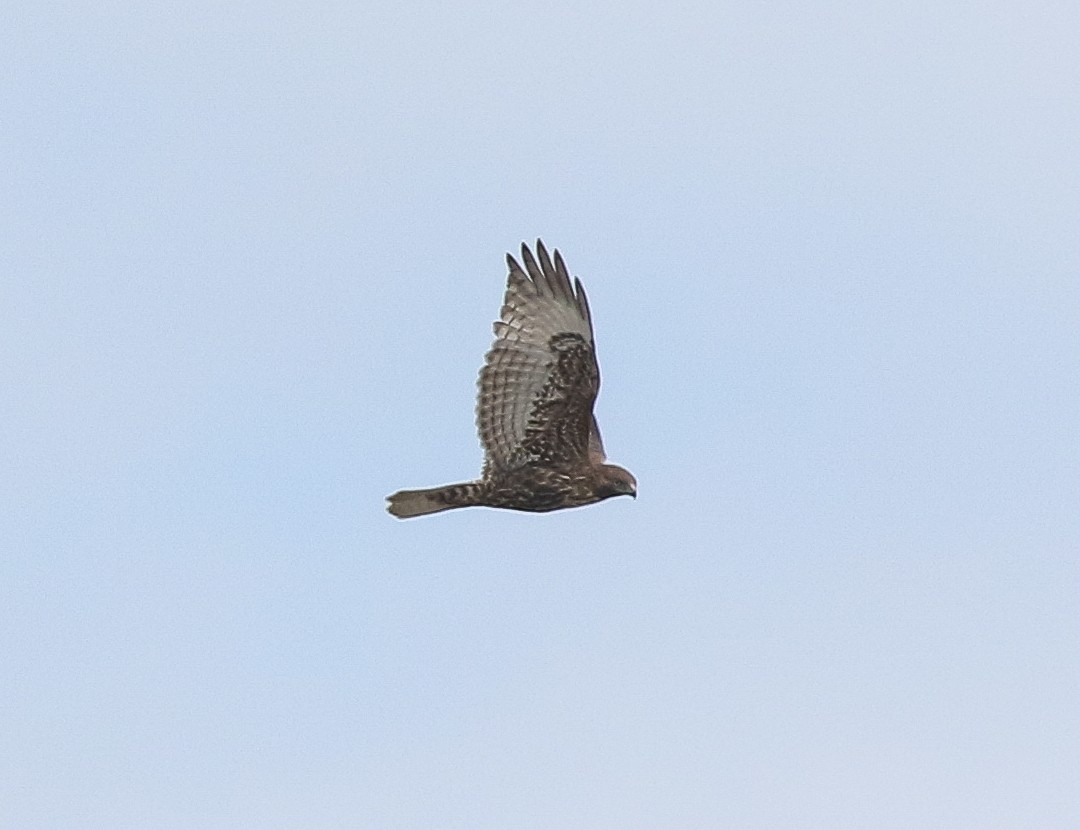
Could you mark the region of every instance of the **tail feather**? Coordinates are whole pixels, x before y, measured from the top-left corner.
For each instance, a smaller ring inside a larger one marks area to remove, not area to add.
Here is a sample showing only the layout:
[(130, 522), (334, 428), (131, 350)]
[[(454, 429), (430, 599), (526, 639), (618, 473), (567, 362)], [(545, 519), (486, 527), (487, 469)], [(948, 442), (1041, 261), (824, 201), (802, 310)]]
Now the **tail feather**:
[(400, 519), (408, 518), (435, 513), (457, 508), (478, 505), (479, 485), (474, 482), (471, 483), (449, 485), (427, 489), (399, 491), (387, 497), (388, 502), (387, 509), (391, 514)]

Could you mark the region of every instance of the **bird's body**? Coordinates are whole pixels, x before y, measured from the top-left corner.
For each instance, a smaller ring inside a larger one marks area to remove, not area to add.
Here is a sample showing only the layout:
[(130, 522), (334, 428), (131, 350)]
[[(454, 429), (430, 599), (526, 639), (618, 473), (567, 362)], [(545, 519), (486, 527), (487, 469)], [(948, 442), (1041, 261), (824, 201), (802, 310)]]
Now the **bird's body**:
[[(485, 506), (531, 512), (548, 512), (571, 507), (584, 506), (615, 495), (635, 495), (624, 486), (625, 477), (612, 472), (584, 474), (579, 470), (554, 468), (536, 469), (523, 468), (509, 475), (498, 475), (476, 481), (427, 489), (400, 491), (389, 497), (391, 513), (401, 519), (462, 507)], [(605, 465), (611, 471), (627, 472), (612, 465)]]
[(494, 325), (496, 339), (480, 372), (476, 423), (485, 454), (483, 476), (476, 481), (421, 490), (400, 491), (389, 497), (388, 510), (399, 519), (467, 506), (486, 506), (534, 512), (543, 512), (591, 504), (616, 495), (636, 495), (636, 481), (626, 469), (605, 463), (603, 447), (593, 408), (600, 382), (588, 303), (580, 280), (572, 282), (558, 250), (553, 261), (538, 239), (536, 259), (525, 245), (521, 246), (524, 269), (508, 254), (509, 277), (501, 318)]

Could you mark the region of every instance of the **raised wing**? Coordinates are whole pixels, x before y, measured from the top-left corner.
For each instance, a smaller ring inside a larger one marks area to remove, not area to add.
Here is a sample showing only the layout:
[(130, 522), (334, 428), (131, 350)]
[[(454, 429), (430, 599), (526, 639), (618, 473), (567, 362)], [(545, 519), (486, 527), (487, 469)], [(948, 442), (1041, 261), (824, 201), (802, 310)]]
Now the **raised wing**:
[(536, 259), (525, 245), (521, 246), (524, 269), (508, 254), (509, 277), (500, 320), (494, 324), (495, 341), (480, 372), (477, 411), (478, 432), (485, 451), (485, 474), (494, 469), (510, 470), (526, 464), (588, 463), (590, 450), (602, 449), (591, 411), (601, 382), (595, 356), (591, 320), (586, 295), (578, 279), (572, 283), (563, 259), (556, 249), (553, 262), (540, 240), (536, 242)]

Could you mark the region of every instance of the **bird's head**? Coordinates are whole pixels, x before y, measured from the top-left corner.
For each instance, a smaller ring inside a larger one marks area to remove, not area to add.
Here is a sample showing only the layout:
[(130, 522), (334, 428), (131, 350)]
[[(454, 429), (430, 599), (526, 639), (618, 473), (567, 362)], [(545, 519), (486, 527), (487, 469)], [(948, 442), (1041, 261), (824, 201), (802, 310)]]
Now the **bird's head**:
[(636, 499), (637, 487), (636, 479), (627, 469), (614, 465), (604, 464), (600, 466), (601, 478), (601, 485), (600, 490), (604, 494), (604, 498), (622, 495), (628, 495)]

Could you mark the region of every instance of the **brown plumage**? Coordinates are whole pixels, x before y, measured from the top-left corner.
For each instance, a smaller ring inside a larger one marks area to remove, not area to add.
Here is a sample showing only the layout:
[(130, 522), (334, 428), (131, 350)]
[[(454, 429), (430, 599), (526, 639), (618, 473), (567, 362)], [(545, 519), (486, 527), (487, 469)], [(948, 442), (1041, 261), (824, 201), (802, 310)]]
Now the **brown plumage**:
[(536, 257), (522, 244), (523, 267), (508, 253), (509, 276), (500, 320), (494, 324), (495, 340), (480, 372), (476, 427), (486, 455), (480, 480), (428, 489), (400, 491), (388, 497), (388, 511), (400, 519), (468, 506), (486, 506), (534, 512), (543, 512), (586, 505), (617, 495), (636, 495), (636, 480), (627, 470), (607, 463), (593, 408), (600, 384), (589, 306), (580, 280), (572, 280), (557, 249), (553, 261), (540, 240), (536, 243)]

